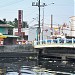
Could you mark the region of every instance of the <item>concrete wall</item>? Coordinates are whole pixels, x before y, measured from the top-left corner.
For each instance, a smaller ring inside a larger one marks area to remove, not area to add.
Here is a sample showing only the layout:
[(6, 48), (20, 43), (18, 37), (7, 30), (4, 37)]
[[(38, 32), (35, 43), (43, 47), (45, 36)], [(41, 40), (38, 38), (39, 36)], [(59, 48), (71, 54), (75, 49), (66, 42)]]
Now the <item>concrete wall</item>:
[[(29, 31), (28, 40), (31, 41), (35, 40), (36, 37), (36, 40), (38, 35), (37, 34), (37, 28), (38, 27), (29, 29)], [(50, 33), (51, 31), (49, 26), (44, 26), (43, 29), (43, 40), (44, 40), (50, 37), (51, 34)], [(41, 27), (40, 39), (41, 41), (42, 39), (42, 29)], [(47, 31), (46, 32), (46, 30), (47, 30)]]
[(75, 16), (72, 16), (71, 18), (70, 16), (71, 22), (70, 26), (71, 28), (70, 36), (71, 36), (75, 37)]
[(28, 45), (10, 45), (0, 46), (0, 53), (3, 52), (18, 52), (16, 53), (22, 52), (20, 53), (27, 52), (34, 52), (34, 49), (32, 45), (30, 44), (26, 44)]
[(4, 34), (8, 34), (8, 28), (0, 28), (0, 33)]
[[(24, 34), (27, 35), (29, 34), (29, 28), (22, 28), (21, 31), (26, 33)], [(18, 28), (13, 28), (13, 35), (15, 35), (15, 32), (18, 32)]]

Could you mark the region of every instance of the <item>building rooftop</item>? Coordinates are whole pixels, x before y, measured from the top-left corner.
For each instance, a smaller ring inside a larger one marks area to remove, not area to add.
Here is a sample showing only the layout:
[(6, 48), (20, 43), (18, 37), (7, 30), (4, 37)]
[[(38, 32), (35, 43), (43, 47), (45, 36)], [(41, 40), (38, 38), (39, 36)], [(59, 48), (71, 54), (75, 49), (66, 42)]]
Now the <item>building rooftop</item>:
[(73, 16), (69, 17), (73, 20), (75, 20), (75, 16)]
[(0, 27), (10, 27), (14, 28), (15, 27), (9, 24), (0, 24)]
[(9, 37), (18, 38), (20, 36), (10, 35), (3, 35)]
[(9, 24), (6, 24), (4, 21), (0, 20), (0, 27), (13, 27), (11, 28), (15, 27)]

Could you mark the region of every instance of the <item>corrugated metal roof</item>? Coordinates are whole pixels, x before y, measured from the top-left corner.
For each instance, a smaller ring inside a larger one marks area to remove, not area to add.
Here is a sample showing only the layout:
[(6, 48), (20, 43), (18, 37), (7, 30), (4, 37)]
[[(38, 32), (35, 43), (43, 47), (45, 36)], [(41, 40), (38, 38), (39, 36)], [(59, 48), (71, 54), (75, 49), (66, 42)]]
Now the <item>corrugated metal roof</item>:
[(11, 37), (15, 38), (18, 38), (20, 36), (10, 35), (5, 35), (5, 36), (13, 38)]
[(6, 38), (8, 37), (4, 35), (0, 35), (0, 38)]
[(15, 27), (9, 24), (0, 24), (0, 27), (13, 27), (11, 28)]

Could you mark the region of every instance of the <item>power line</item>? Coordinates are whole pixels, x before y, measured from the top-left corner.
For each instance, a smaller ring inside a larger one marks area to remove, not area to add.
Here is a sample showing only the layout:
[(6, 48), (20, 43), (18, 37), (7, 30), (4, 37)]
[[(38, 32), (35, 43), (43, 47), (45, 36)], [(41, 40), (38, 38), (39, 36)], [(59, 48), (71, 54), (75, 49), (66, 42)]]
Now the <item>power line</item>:
[(3, 8), (7, 8), (5, 7), (10, 6), (18, 3), (23, 1), (25, 0), (19, 0), (21, 1), (17, 1), (7, 2), (5, 0), (5, 4), (1, 6), (0, 5), (0, 9)]

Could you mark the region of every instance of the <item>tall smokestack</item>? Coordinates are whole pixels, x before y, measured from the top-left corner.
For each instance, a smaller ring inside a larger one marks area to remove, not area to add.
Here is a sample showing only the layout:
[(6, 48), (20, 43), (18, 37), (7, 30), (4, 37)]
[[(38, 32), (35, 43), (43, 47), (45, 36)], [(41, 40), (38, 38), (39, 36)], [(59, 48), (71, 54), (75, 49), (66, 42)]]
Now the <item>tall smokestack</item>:
[(18, 36), (22, 37), (20, 36), (22, 36), (21, 31), (23, 20), (23, 10), (18, 10)]

